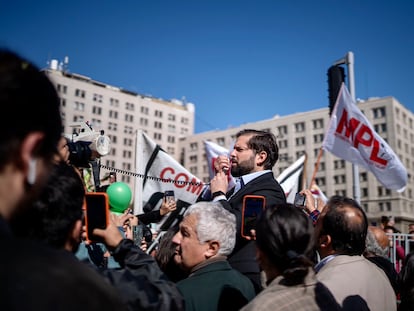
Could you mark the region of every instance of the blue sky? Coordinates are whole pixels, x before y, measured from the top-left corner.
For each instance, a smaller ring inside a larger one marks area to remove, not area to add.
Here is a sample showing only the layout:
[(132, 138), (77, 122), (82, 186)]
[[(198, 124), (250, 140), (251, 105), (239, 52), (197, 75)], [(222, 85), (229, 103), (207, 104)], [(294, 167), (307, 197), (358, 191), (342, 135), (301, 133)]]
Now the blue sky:
[(392, 96), (414, 112), (414, 3), (401, 0), (315, 0), (267, 1), (261, 0), (217, 1), (177, 0), (69, 1), (2, 1), (0, 3), (0, 46), (11, 48), (31, 60), (40, 67), (46, 67), (48, 60), (69, 57), (69, 70), (115, 86), (169, 100), (184, 98), (196, 106), (196, 133), (229, 127), (270, 118), (277, 114), (284, 115), (327, 107), (328, 100), (326, 71), (333, 62), (345, 56), (351, 50), (355, 57), (356, 98)]

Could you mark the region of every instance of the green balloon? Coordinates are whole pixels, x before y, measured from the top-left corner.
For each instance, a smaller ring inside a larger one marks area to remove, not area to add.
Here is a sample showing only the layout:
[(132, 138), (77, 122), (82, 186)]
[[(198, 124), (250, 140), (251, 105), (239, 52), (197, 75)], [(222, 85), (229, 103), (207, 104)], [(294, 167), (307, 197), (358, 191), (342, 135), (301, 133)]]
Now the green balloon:
[(121, 182), (116, 182), (114, 183), (113, 183), (108, 187), (106, 191), (108, 195), (109, 199), (110, 211), (118, 213), (123, 213), (129, 206), (131, 200), (132, 194), (130, 187), (125, 183)]

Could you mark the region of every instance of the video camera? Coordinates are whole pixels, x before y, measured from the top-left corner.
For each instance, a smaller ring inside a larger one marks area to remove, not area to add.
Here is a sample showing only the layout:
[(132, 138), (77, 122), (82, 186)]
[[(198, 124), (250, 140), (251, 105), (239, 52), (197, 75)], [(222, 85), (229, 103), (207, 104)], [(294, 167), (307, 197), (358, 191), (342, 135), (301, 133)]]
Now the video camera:
[(73, 130), (73, 134), (65, 134), (65, 137), (68, 141), (67, 145), (70, 153), (69, 158), (69, 162), (73, 165), (80, 168), (87, 168), (90, 166), (90, 162), (105, 155), (109, 154), (111, 145), (109, 137), (105, 135), (103, 129), (99, 132), (94, 131), (90, 125), (86, 122), (77, 122), (69, 125)]

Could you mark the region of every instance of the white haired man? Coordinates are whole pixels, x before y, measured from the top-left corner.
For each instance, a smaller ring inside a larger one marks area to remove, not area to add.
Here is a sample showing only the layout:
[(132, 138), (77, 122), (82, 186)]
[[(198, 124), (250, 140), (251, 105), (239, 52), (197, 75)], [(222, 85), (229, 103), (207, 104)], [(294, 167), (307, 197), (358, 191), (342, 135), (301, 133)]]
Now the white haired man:
[(216, 202), (199, 202), (189, 207), (185, 214), (179, 230), (172, 241), (176, 246), (176, 262), (189, 273), (189, 277), (176, 283), (185, 298), (186, 310), (238, 310), (255, 296), (254, 287), (248, 278), (232, 268), (226, 260), (226, 256), (230, 254), (234, 248), (236, 236), (236, 220), (233, 214), (222, 208), (221, 204)]

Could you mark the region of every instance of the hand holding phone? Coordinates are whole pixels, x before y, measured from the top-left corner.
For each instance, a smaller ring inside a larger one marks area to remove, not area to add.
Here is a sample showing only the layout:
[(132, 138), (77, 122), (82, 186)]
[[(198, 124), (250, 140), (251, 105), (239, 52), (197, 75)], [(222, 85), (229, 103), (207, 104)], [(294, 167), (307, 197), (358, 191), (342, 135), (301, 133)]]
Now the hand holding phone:
[(306, 196), (305, 194), (297, 193), (296, 193), (294, 201), (294, 205), (297, 207), (305, 207), (306, 205)]
[(264, 196), (254, 195), (247, 195), (243, 197), (242, 217), (241, 232), (241, 236), (245, 238), (251, 239), (251, 230), (255, 230), (256, 226), (257, 219), (265, 208), (265, 203), (266, 201)]
[(166, 191), (165, 191), (164, 195), (165, 201), (166, 203), (175, 202), (175, 198), (174, 191), (170, 190)]
[(88, 241), (93, 242), (102, 242), (102, 239), (93, 235), (93, 230), (97, 228), (100, 229), (106, 229), (109, 222), (109, 210), (108, 195), (103, 192), (89, 192), (85, 194), (86, 206), (85, 220), (86, 230), (86, 236)]

